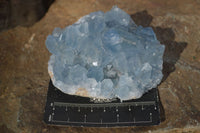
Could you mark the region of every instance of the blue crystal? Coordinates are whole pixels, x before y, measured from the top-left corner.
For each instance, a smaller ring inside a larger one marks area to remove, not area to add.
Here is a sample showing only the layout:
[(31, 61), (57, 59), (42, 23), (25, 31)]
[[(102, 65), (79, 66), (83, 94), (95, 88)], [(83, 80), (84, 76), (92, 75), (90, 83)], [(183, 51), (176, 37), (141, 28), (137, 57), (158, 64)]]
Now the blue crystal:
[(101, 83), (101, 94), (99, 94), (105, 98), (109, 98), (113, 97), (113, 89), (114, 91), (113, 87), (113, 83), (111, 79), (104, 79)]
[[(48, 70), (54, 85), (65, 93), (76, 95), (76, 94), (90, 97), (101, 98), (106, 98), (110, 99), (118, 97), (122, 100), (126, 100), (141, 97), (144, 93), (158, 85), (163, 77), (162, 73), (163, 55), (165, 47), (158, 41), (152, 27), (147, 27), (137, 26), (128, 14), (116, 6), (114, 6), (111, 10), (105, 13), (100, 11), (91, 13), (83, 17), (73, 24), (63, 29), (55, 28), (52, 34), (47, 37), (46, 44), (47, 48), (52, 54), (48, 66)], [(80, 88), (84, 88), (83, 95), (79, 92)]]
[(89, 78), (93, 78), (98, 82), (103, 80), (104, 79), (104, 75), (103, 70), (101, 67), (92, 67), (88, 69), (87, 76)]

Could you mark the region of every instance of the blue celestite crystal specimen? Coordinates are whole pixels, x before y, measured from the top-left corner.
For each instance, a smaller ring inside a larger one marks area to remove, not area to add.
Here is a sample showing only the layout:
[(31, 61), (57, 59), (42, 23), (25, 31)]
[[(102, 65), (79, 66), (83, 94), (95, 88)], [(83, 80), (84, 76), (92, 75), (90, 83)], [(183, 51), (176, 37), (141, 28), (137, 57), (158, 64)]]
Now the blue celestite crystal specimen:
[(48, 66), (48, 70), (53, 83), (55, 86), (65, 93), (90, 97), (106, 99), (111, 99), (117, 97), (123, 100), (133, 99), (141, 97), (144, 93), (158, 85), (163, 77), (162, 73), (163, 55), (165, 47), (158, 41), (154, 32), (150, 27), (145, 28), (141, 26), (137, 26), (133, 21), (129, 15), (117, 7), (115, 5), (111, 10), (105, 13), (101, 12), (102, 11), (92, 13), (83, 17), (77, 22), (65, 28), (66, 29), (55, 28), (52, 34), (47, 37), (46, 44), (47, 48), (52, 54)]

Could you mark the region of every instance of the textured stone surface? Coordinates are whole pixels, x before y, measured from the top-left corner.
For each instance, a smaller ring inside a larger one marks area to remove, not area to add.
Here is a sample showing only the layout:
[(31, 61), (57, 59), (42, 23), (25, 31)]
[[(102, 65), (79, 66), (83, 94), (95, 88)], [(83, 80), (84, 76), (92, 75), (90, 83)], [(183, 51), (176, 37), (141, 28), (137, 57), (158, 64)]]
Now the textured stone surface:
[(0, 3), (0, 11), (1, 9), (0, 16), (0, 31), (15, 27), (18, 25), (26, 26), (30, 26), (32, 25), (44, 16), (48, 9), (51, 4), (54, 0), (29, 0), (25, 1), (23, 0), (1, 0)]
[[(95, 0), (59, 0), (52, 5), (44, 18), (33, 26), (28, 28), (19, 27), (6, 31), (0, 33), (0, 122), (0, 132), (30, 133), (34, 132), (38, 133), (53, 133), (57, 132), (64, 133), (68, 132), (71, 133), (112, 133), (114, 132), (119, 133), (123, 132), (130, 133), (158, 132), (163, 133), (178, 133), (191, 132), (198, 133), (200, 130), (200, 101), (199, 97), (200, 91), (200, 37), (200, 18), (199, 14), (200, 10), (200, 3), (195, 0), (186, 0), (178, 1), (170, 0), (166, 1), (154, 0), (150, 1), (132, 0)], [(42, 121), (48, 83), (50, 78), (47, 71), (48, 62), (50, 54), (46, 48), (45, 44), (46, 36), (50, 34), (56, 26), (63, 28), (76, 22), (80, 17), (95, 11), (101, 10), (105, 12), (111, 9), (113, 5), (116, 5), (131, 15), (136, 24), (146, 26), (151, 26), (155, 32), (157, 37), (161, 44), (165, 44), (164, 63), (163, 70), (164, 74), (164, 78), (158, 88), (165, 115), (162, 115), (162, 120), (164, 120), (159, 126), (147, 127), (106, 128), (96, 128), (54, 127), (45, 125)]]
[(122, 100), (135, 99), (140, 97), (149, 90), (156, 87), (160, 82), (163, 76), (162, 74), (163, 56), (165, 46), (160, 44), (152, 28), (148, 27), (137, 26), (128, 14), (116, 6), (113, 6), (111, 10), (105, 13), (101, 11), (91, 13), (81, 18), (75, 23), (63, 29), (55, 28), (52, 34), (47, 37), (46, 44), (47, 48), (52, 54), (48, 64), (48, 70), (52, 81), (55, 86), (65, 93), (74, 95), (75, 94), (79, 94), (79, 88), (84, 88), (89, 97), (101, 98), (106, 99), (111, 99), (117, 97)]

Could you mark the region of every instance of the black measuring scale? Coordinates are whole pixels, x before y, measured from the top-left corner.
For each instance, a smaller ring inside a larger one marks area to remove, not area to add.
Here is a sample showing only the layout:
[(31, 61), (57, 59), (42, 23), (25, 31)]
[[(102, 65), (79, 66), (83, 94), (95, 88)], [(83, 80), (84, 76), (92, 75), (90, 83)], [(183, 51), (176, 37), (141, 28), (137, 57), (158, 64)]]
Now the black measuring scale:
[(106, 101), (106, 100), (101, 101), (100, 99), (93, 99), (85, 97), (78, 96), (65, 94), (55, 87), (50, 80), (47, 96), (47, 100), (45, 109), (44, 118), (45, 123), (53, 125), (79, 126), (86, 127), (111, 127), (134, 126), (143, 126), (158, 125), (160, 122), (160, 116), (159, 99), (158, 92), (157, 88), (153, 88), (148, 92), (144, 94), (141, 98), (124, 101), (120, 101), (120, 99), (115, 99)]

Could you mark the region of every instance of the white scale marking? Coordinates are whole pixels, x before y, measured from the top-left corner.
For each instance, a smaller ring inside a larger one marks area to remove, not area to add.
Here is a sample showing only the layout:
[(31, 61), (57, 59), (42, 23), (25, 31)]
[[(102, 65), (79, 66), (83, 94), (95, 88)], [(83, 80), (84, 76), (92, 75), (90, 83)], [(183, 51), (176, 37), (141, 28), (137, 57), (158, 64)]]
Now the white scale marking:
[(118, 112), (118, 108), (116, 106), (116, 112)]
[(128, 110), (131, 111), (130, 105)]
[(100, 121), (101, 125), (103, 123), (101, 118)]
[(49, 121), (53, 120), (50, 118), (52, 118), (50, 114), (49, 117), (48, 121)]
[(85, 113), (84, 118), (84, 123), (86, 123), (86, 121), (87, 115)]
[(78, 107), (78, 112), (80, 112), (80, 107)]
[(119, 122), (119, 114), (117, 114), (117, 122)]
[(152, 123), (152, 113), (150, 113), (150, 120)]
[[(150, 121), (138, 121), (136, 122), (135, 117), (133, 118), (133, 122), (119, 122), (119, 114), (117, 114), (117, 122), (115, 123), (140, 123), (152, 122), (152, 113), (150, 113)], [(51, 106), (53, 106), (53, 110), (55, 110), (55, 106), (60, 106), (65, 105), (66, 107), (66, 112), (68, 109), (67, 110), (67, 105), (69, 106), (70, 105), (76, 105), (74, 104), (68, 104), (65, 103), (63, 104), (59, 102), (55, 102), (53, 103), (55, 104), (51, 103)], [(65, 121), (61, 121), (53, 120), (54, 112), (50, 115), (49, 116), (49, 121), (56, 122), (63, 122)], [(155, 104), (155, 102), (149, 101), (150, 102), (145, 102), (142, 104), (139, 103), (139, 105), (142, 105), (142, 111), (144, 108), (143, 109), (143, 104), (146, 105), (151, 104), (156, 105)], [(87, 123), (89, 122), (86, 122), (87, 120), (87, 116), (85, 113), (84, 118), (84, 123)], [(74, 123), (81, 123), (79, 122), (73, 122), (73, 121), (71, 122), (68, 116), (67, 121), (67, 122)], [(128, 110), (131, 111), (131, 109), (130, 104), (129, 106), (128, 104), (129, 108)], [(103, 122), (103, 121), (101, 118), (100, 121), (101, 125)], [(102, 108), (104, 108), (103, 112), (107, 112), (106, 111), (105, 107)], [(80, 112), (80, 107), (78, 107), (78, 112)], [(138, 106), (138, 104), (136, 101), (135, 106)], [(92, 106), (91, 108), (91, 112), (93, 112)], [(118, 113), (118, 109), (116, 106), (116, 110)], [(115, 124), (113, 123), (106, 123), (109, 124)], [(155, 107), (155, 111), (157, 109), (155, 105)], [(100, 107), (102, 106), (98, 106), (96, 107)], [(94, 122), (90, 122), (89, 123), (93, 123)], [(76, 107), (78, 106), (73, 106)], [(113, 105), (115, 105), (114, 103)], [(97, 122), (96, 124), (98, 124)]]

